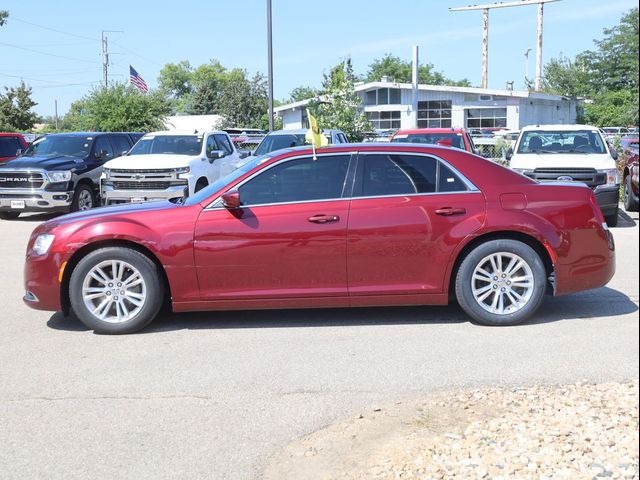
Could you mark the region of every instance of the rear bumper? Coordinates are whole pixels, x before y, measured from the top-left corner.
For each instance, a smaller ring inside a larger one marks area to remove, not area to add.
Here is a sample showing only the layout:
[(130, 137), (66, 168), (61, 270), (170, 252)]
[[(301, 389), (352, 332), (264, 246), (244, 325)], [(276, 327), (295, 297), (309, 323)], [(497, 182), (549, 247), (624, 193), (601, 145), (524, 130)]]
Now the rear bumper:
[(618, 208), (619, 200), (619, 193), (620, 185), (603, 185), (595, 188), (594, 193), (597, 202), (604, 216), (608, 216), (614, 214)]
[[(72, 202), (74, 193), (73, 191), (65, 192), (51, 192), (40, 189), (36, 190), (32, 189), (6, 189), (0, 189), (0, 211), (5, 212), (18, 212), (69, 211)], [(24, 207), (16, 207), (16, 203), (21, 205), (24, 201)]]
[(163, 190), (119, 190), (108, 184), (103, 184), (101, 193), (103, 205), (107, 205), (132, 202), (162, 200), (169, 200), (188, 196), (188, 185), (176, 185)]

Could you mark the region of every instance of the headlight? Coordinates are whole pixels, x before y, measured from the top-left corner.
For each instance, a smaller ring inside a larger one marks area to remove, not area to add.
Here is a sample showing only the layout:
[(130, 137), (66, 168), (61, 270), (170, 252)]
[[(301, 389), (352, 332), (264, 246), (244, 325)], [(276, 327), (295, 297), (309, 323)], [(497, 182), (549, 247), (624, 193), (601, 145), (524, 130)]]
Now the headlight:
[(528, 176), (533, 175), (534, 171), (531, 169), (513, 168), (512, 170), (523, 175)]
[(48, 251), (52, 244), (55, 236), (50, 234), (40, 234), (36, 239), (33, 246), (33, 252), (37, 255), (44, 255)]
[(187, 167), (182, 167), (176, 168), (175, 167), (174, 172), (179, 174), (183, 173), (187, 173), (190, 172), (190, 167), (186, 166)]
[(48, 172), (47, 174), (51, 183), (70, 181), (72, 177), (72, 172), (70, 171), (55, 171), (51, 172)]
[(101, 178), (107, 178), (109, 177), (111, 172), (110, 169), (104, 167), (102, 173)]
[(604, 170), (598, 170), (599, 173), (603, 173), (606, 174), (607, 178), (607, 185), (618, 185), (620, 184), (620, 180), (619, 171), (616, 169), (608, 169)]

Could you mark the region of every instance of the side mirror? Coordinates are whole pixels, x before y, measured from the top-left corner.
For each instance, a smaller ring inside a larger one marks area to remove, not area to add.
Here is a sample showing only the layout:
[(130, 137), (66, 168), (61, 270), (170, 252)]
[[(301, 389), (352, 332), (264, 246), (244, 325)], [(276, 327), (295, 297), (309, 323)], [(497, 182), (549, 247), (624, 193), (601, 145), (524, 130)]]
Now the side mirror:
[(123, 150), (121, 154), (121, 156), (124, 156), (128, 154), (129, 150)]
[(246, 158), (251, 155), (251, 152), (246, 150), (238, 150), (240, 159), (242, 159)]
[(225, 156), (225, 152), (222, 150), (212, 150), (207, 153), (207, 157), (212, 161), (221, 158)]
[(505, 159), (509, 161), (512, 159), (513, 155), (513, 150), (514, 149), (510, 148), (506, 151), (505, 155)]
[(616, 149), (615, 148), (611, 148), (610, 152), (611, 156), (614, 160), (618, 160), (618, 153)]
[(236, 190), (232, 190), (227, 192), (221, 195), (222, 202), (224, 207), (228, 209), (238, 209), (241, 205), (239, 192)]

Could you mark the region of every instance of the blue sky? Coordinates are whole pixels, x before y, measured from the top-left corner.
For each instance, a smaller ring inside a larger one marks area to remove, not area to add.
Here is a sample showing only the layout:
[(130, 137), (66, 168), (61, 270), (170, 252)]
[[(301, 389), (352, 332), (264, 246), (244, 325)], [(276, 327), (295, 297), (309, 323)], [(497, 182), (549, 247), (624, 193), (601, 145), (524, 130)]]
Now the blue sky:
[[(0, 85), (15, 86), (22, 78), (33, 90), (33, 99), (39, 103), (34, 110), (41, 115), (53, 115), (54, 100), (58, 100), (58, 114), (64, 114), (72, 102), (82, 97), (102, 80), (100, 35), (102, 30), (118, 30), (124, 33), (107, 33), (111, 54), (110, 80), (128, 81), (128, 65), (132, 65), (152, 88), (156, 86), (158, 73), (164, 64), (188, 60), (194, 67), (215, 58), (228, 68), (237, 67), (266, 74), (266, 0), (163, 2), (111, 0), (107, 2), (80, 2), (68, 0), (30, 2), (5, 0), (0, 7), (10, 13), (8, 23), (0, 29)], [(481, 2), (463, 0), (337, 1), (312, 2), (289, 0), (273, 0), (274, 89), (276, 98), (283, 99), (298, 85), (320, 86), (323, 73), (343, 58), (351, 56), (356, 72), (365, 73), (370, 62), (388, 52), (410, 60), (412, 45), (420, 45), (420, 62), (430, 63), (453, 79), (468, 78), (474, 86), (479, 84), (481, 75), (481, 55), (482, 15), (480, 11), (451, 13), (448, 8)], [(603, 28), (616, 25), (622, 14), (639, 4), (637, 0), (564, 0), (545, 5), (544, 62), (562, 53), (570, 57), (593, 46), (592, 39), (601, 37)], [(532, 48), (529, 58), (529, 77), (533, 77), (535, 69), (536, 5), (492, 10), (490, 16), (489, 61), (489, 88), (503, 88), (507, 80), (514, 80), (517, 89), (523, 85), (526, 49)]]

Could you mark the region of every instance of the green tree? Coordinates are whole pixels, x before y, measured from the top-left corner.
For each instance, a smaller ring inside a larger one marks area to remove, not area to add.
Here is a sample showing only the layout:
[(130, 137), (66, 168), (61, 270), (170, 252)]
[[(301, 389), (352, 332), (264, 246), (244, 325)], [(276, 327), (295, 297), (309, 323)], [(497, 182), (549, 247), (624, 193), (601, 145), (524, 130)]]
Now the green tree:
[(5, 130), (14, 130), (23, 131), (32, 129), (38, 118), (37, 114), (31, 110), (37, 103), (31, 99), (32, 89), (21, 82), (18, 87), (5, 87), (5, 95), (0, 94), (0, 129)]
[(596, 96), (591, 103), (585, 104), (584, 109), (585, 121), (589, 124), (595, 124), (600, 126), (615, 125), (638, 125), (639, 118), (637, 104), (637, 96), (634, 98), (633, 92), (628, 89), (624, 89), (605, 92)]
[[(412, 83), (412, 65), (410, 61), (406, 61), (397, 56), (391, 54), (387, 54), (380, 59), (376, 59), (369, 65), (369, 69), (365, 77), (367, 82), (380, 81), (384, 75), (395, 81), (401, 83)], [(449, 79), (441, 72), (435, 71), (433, 64), (425, 64), (418, 67), (418, 80), (420, 84), (441, 85), (470, 86), (470, 82), (466, 79), (456, 81)]]
[(170, 106), (165, 96), (160, 91), (154, 91), (144, 94), (135, 87), (124, 83), (115, 83), (106, 88), (96, 88), (86, 96), (72, 104), (70, 110), (62, 120), (62, 130), (108, 131), (152, 131), (164, 128), (163, 120), (170, 112)]
[(0, 11), (0, 26), (3, 26), (6, 22), (7, 19), (9, 15), (9, 12), (5, 11)]
[(300, 101), (314, 98), (319, 95), (319, 91), (314, 88), (306, 86), (298, 86), (292, 90), (290, 94), (289, 99), (286, 103), (291, 103)]
[(268, 111), (268, 97), (266, 79), (259, 73), (248, 79), (246, 70), (234, 69), (228, 73), (221, 90), (218, 113), (225, 118), (224, 125), (231, 127), (268, 128), (268, 118), (265, 126), (265, 115)]
[(578, 55), (574, 61), (566, 57), (561, 54), (559, 58), (553, 58), (545, 65), (545, 71), (543, 89), (549, 93), (577, 98), (592, 93), (590, 84), (591, 66), (588, 58), (585, 54)]
[(316, 99), (309, 104), (310, 111), (316, 118), (321, 129), (328, 128), (342, 130), (352, 142), (362, 141), (366, 133), (372, 131), (373, 127), (363, 112), (360, 99), (354, 89), (355, 76), (353, 70), (351, 60), (347, 59), (332, 67), (329, 73), (324, 75), (322, 94), (322, 100)]

